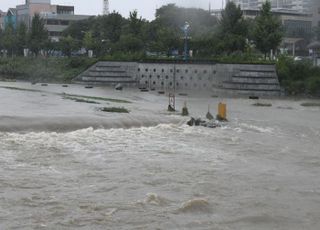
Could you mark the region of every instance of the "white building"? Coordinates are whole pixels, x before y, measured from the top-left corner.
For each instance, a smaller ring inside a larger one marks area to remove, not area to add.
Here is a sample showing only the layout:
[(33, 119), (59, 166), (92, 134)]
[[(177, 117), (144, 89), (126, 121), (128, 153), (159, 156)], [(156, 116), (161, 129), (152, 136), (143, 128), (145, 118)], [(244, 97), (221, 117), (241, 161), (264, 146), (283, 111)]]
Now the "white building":
[[(270, 0), (273, 9), (282, 9), (293, 10), (301, 12), (311, 12), (312, 10), (312, 1), (314, 0)], [(239, 5), (243, 9), (257, 9), (261, 8), (262, 4), (268, 0), (227, 0), (233, 2), (237, 5)]]

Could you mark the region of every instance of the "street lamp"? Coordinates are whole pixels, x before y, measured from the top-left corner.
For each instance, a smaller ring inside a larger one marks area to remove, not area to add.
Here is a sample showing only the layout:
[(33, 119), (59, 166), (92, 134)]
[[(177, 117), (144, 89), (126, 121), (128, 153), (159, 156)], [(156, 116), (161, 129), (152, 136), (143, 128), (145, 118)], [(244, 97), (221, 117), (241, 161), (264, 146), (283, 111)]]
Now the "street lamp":
[(188, 22), (185, 22), (185, 24), (182, 29), (184, 33), (184, 61), (187, 61), (188, 59), (188, 39), (189, 39), (188, 35), (190, 28), (190, 26)]

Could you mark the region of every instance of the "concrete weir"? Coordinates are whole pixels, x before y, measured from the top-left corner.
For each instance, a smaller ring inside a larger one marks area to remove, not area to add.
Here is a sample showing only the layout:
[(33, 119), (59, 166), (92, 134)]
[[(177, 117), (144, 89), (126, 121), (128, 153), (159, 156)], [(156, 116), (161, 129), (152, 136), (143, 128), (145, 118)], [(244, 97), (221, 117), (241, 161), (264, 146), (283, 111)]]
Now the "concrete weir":
[(75, 82), (96, 85), (115, 85), (120, 83), (126, 86), (152, 88), (158, 90), (168, 90), (187, 91), (192, 90), (207, 91), (215, 93), (234, 96), (241, 95), (264, 96), (279, 96), (281, 91), (276, 70), (274, 65), (233, 64), (198, 64), (176, 63), (158, 63), (136, 62), (98, 62), (81, 74), (75, 80)]

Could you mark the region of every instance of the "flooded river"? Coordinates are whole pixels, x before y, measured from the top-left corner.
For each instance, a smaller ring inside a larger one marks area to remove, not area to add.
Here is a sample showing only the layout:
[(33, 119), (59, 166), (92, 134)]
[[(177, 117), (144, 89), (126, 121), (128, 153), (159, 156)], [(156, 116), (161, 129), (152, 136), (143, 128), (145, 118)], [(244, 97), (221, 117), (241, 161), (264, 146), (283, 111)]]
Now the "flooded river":
[[(64, 89), (59, 85), (50, 85), (46, 87), (24, 83), (0, 83), (0, 229), (166, 229), (233, 230), (283, 230), (320, 230), (320, 107), (301, 107), (303, 101), (281, 100), (267, 100), (273, 107), (254, 107), (252, 101), (245, 99), (224, 99), (201, 95), (177, 98), (178, 109), (187, 101), (192, 117), (205, 116), (210, 105), (212, 114), (216, 114), (217, 103), (221, 101), (227, 103), (230, 122), (217, 129), (185, 126), (186, 118), (166, 113), (168, 98), (154, 93), (142, 93), (137, 90), (125, 90), (119, 93), (107, 88), (85, 89), (77, 84)], [(129, 114), (103, 113), (98, 108), (107, 107), (123, 107), (130, 110)], [(101, 104), (77, 102), (73, 99), (81, 96)]]

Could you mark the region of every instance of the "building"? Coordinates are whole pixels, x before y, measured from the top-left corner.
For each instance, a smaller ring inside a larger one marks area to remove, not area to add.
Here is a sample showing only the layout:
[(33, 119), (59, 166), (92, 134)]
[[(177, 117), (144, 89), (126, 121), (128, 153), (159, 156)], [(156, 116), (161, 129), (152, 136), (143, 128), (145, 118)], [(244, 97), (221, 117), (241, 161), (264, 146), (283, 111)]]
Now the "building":
[[(281, 9), (292, 10), (302, 12), (311, 12), (312, 10), (312, 1), (314, 0), (270, 0), (272, 8), (275, 9)], [(268, 0), (230, 0), (228, 1), (232, 1), (237, 5), (238, 5), (243, 9), (257, 9), (261, 8), (262, 4), (266, 2)]]
[[(298, 53), (299, 51), (301, 55), (305, 55), (306, 45), (307, 47), (308, 42), (311, 37), (312, 33), (312, 28), (314, 23), (314, 18), (312, 13), (307, 13), (284, 9), (272, 9), (272, 14), (278, 17), (282, 24), (284, 29), (285, 33), (284, 39), (281, 48), (294, 56)], [(249, 18), (253, 19), (260, 14), (260, 9), (244, 9), (242, 10), (244, 18)], [(221, 15), (221, 11), (216, 10), (211, 13), (219, 18)]]
[(32, 20), (35, 14), (39, 14), (43, 18), (45, 22), (45, 28), (48, 30), (49, 36), (53, 41), (58, 41), (61, 36), (63, 31), (74, 21), (84, 20), (90, 17), (89, 15), (74, 15), (74, 6), (51, 5), (51, 0), (26, 0), (24, 5), (17, 5), (16, 8), (9, 9), (9, 10), (4, 20), (4, 26), (11, 20), (14, 24), (16, 26), (23, 22), (29, 29), (31, 26)]
[(320, 26), (320, 1), (318, 0), (313, 0), (313, 8), (312, 6), (313, 12), (312, 10), (313, 18), (313, 25), (314, 27), (319, 26)]
[(5, 23), (5, 19), (6, 13), (0, 10), (0, 30), (4, 30)]
[(11, 24), (15, 30), (17, 27), (17, 10), (14, 8), (9, 8), (8, 12), (7, 12), (5, 17), (4, 20), (4, 26), (9, 25), (7, 24)]

